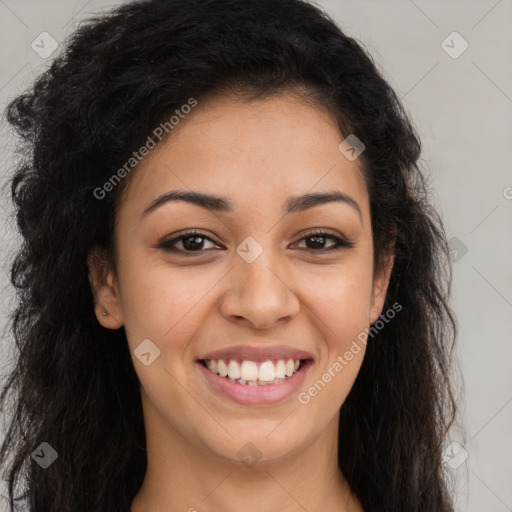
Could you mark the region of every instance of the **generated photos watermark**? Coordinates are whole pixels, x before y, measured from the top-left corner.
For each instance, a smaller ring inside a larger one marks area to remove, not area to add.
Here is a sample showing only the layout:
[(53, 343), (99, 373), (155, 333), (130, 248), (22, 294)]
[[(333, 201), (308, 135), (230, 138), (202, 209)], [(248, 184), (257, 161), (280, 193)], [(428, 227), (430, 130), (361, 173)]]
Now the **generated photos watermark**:
[(361, 344), (366, 346), (368, 337), (373, 337), (389, 323), (402, 309), (402, 305), (396, 302), (385, 313), (381, 314), (378, 320), (370, 327), (359, 333), (357, 337), (353, 341), (349, 349), (342, 356), (338, 356), (336, 361), (326, 370), (316, 382), (305, 391), (300, 392), (297, 397), (299, 402), (304, 405), (309, 404), (312, 398), (318, 395), (326, 386), (334, 378), (345, 368), (354, 357), (357, 354), (362, 350)]
[[(99, 200), (105, 198), (108, 192), (112, 191), (131, 170), (136, 167), (149, 152), (156, 147), (157, 143), (150, 134), (147, 138), (146, 143), (137, 150), (133, 152), (131, 157), (100, 187), (95, 188), (93, 192), (94, 197)], [(185, 118), (198, 103), (192, 96), (186, 103), (174, 111), (176, 115), (172, 115), (169, 120), (162, 123), (156, 128), (152, 132), (155, 138), (159, 141), (179, 124), (180, 120)]]

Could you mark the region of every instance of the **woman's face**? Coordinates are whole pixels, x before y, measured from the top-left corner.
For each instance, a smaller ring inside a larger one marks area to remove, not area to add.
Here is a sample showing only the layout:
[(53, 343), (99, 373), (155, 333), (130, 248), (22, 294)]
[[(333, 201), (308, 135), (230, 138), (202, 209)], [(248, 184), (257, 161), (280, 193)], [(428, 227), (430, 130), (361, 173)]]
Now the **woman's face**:
[[(97, 316), (103, 326), (114, 329), (124, 324), (135, 369), (140, 380), (147, 436), (166, 440), (174, 446), (235, 460), (258, 458), (264, 462), (299, 453), (323, 436), (336, 438), (338, 411), (354, 382), (363, 359), (365, 345), (356, 339), (381, 313), (391, 264), (373, 274), (372, 243), (368, 193), (356, 159), (351, 162), (338, 148), (343, 139), (328, 111), (288, 94), (248, 103), (225, 97), (198, 105), (175, 127), (169, 140), (152, 150), (135, 172), (124, 194), (117, 217), (118, 253), (118, 274), (96, 284)], [(181, 200), (156, 201), (172, 191), (218, 196), (231, 206), (213, 198), (202, 205)], [(341, 199), (328, 201), (298, 198), (307, 194), (338, 194)], [(214, 361), (212, 369), (223, 372), (222, 358), (235, 382), (205, 367), (204, 360)], [(297, 365), (288, 359), (307, 361), (295, 375), (285, 378)], [(335, 250), (336, 237), (349, 242)], [(174, 241), (191, 230), (196, 234)], [(263, 385), (277, 376), (279, 383)], [(236, 381), (246, 376), (245, 384)]]

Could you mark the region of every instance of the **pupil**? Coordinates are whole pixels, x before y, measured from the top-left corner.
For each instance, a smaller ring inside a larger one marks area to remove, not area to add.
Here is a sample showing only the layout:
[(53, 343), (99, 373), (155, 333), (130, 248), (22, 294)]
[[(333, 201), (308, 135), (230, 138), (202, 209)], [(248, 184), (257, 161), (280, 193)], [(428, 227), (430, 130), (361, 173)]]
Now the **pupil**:
[[(200, 249), (201, 247), (202, 242), (197, 242), (198, 240), (202, 241), (202, 237), (194, 236), (190, 237), (188, 237), (183, 240), (183, 244), (185, 248), (185, 249), (190, 250), (196, 249)], [(193, 241), (192, 244), (186, 242), (194, 239), (194, 243)]]
[[(307, 247), (310, 248), (322, 248), (325, 242), (325, 237), (309, 237), (308, 240), (312, 240), (317, 242), (315, 243), (319, 243), (319, 246), (314, 247)], [(309, 244), (307, 245), (309, 246)], [(313, 245), (315, 245), (314, 243)]]

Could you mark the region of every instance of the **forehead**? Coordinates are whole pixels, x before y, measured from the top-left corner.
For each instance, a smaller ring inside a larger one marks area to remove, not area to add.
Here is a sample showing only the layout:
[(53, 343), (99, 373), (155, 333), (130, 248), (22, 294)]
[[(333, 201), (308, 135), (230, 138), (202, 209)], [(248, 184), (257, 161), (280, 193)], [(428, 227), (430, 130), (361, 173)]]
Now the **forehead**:
[(149, 153), (135, 171), (125, 192), (122, 207), (141, 212), (159, 195), (173, 189), (188, 189), (229, 197), (239, 213), (245, 207), (268, 206), (274, 202), (280, 208), (285, 197), (301, 195), (310, 192), (323, 192), (337, 190), (356, 199), (362, 210), (368, 208), (366, 188), (358, 160), (349, 161), (338, 148), (344, 137), (338, 129), (335, 117), (324, 107), (291, 94), (287, 93), (248, 102), (232, 96), (217, 97), (198, 104), (188, 115), (183, 116), (168, 138)]

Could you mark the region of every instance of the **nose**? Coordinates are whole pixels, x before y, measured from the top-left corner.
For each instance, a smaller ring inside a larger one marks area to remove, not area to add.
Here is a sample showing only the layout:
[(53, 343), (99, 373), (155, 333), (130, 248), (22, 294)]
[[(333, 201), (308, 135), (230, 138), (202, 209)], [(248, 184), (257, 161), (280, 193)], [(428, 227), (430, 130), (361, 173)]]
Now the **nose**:
[(235, 268), (229, 274), (229, 284), (220, 306), (220, 312), (228, 320), (233, 322), (245, 323), (256, 329), (268, 329), (278, 322), (288, 320), (297, 315), (300, 310), (300, 302), (294, 291), (294, 283), (290, 281), (285, 272), (265, 257), (265, 251), (256, 261), (249, 263), (240, 258), (235, 264)]

